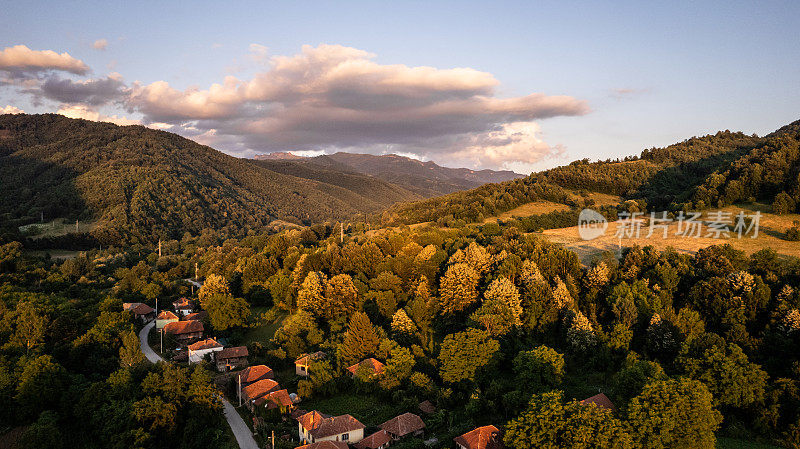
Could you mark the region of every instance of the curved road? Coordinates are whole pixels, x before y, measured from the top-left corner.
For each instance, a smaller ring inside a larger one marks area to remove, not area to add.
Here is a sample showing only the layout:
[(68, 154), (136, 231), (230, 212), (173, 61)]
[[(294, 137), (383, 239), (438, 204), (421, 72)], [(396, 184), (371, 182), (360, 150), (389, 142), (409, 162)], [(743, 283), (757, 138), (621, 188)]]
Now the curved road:
[[(259, 447), (253, 437), (253, 436), (245, 422), (231, 404), (225, 398), (220, 395), (219, 397), (224, 407), (224, 415), (230, 427), (234, 434), (238, 444), (241, 449), (259, 449)], [(155, 323), (151, 322), (144, 327), (139, 333), (140, 345), (141, 350), (150, 363), (156, 363), (160, 361), (165, 361), (148, 345), (148, 336)]]

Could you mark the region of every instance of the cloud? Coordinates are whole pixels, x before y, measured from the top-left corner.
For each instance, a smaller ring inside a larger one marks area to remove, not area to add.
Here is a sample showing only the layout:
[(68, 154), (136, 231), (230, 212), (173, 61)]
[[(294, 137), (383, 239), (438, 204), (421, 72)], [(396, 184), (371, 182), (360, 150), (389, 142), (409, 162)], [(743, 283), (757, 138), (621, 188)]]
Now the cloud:
[(123, 81), (119, 74), (114, 73), (104, 78), (75, 81), (54, 76), (48, 78), (40, 85), (41, 95), (46, 98), (64, 103), (82, 103), (94, 106), (106, 104), (123, 98), (126, 89)]
[(92, 45), (93, 48), (99, 50), (106, 50), (108, 45), (108, 41), (104, 38), (103, 38), (96, 40)]
[(71, 56), (66, 52), (59, 54), (51, 50), (44, 50), (40, 51), (32, 50), (24, 45), (17, 45), (12, 47), (7, 47), (0, 51), (0, 70), (19, 73), (35, 73), (47, 71), (63, 71), (79, 75), (84, 75), (90, 71), (89, 67), (82, 61)]
[(72, 105), (64, 105), (55, 113), (63, 115), (69, 118), (84, 119), (93, 121), (110, 122), (121, 126), (132, 125), (137, 125), (142, 124), (140, 120), (114, 115), (107, 116), (100, 113), (96, 110), (86, 105), (78, 104)]
[(256, 62), (263, 63), (268, 61), (268, 47), (259, 44), (253, 43), (249, 47), (250, 53), (249, 55), (250, 59)]
[[(206, 89), (195, 87), (179, 91), (163, 80), (148, 84), (134, 83), (128, 98), (128, 107), (143, 114), (146, 121), (182, 125), (190, 122), (206, 142), (215, 143), (228, 152), (311, 151), (329, 151), (344, 150), (380, 153), (389, 145), (397, 151), (434, 160), (469, 161), (472, 165), (497, 167), (509, 162), (529, 163), (558, 152), (558, 148), (547, 145), (539, 137), (539, 120), (560, 116), (577, 116), (589, 113), (587, 102), (569, 96), (534, 93), (520, 97), (500, 98), (496, 92), (499, 82), (492, 74), (468, 68), (411, 67), (399, 64), (387, 65), (375, 62), (375, 55), (359, 49), (335, 45), (321, 45), (316, 47), (304, 46), (301, 53), (291, 56), (273, 56), (268, 59), (269, 68), (246, 80), (230, 76)], [(266, 56), (266, 49), (259, 46), (252, 53)]]
[(0, 107), (0, 115), (5, 114), (21, 114), (25, 112), (21, 109), (11, 105), (7, 105), (4, 107)]
[(637, 96), (644, 93), (648, 91), (647, 89), (635, 88), (612, 88), (610, 94), (612, 98), (620, 99)]

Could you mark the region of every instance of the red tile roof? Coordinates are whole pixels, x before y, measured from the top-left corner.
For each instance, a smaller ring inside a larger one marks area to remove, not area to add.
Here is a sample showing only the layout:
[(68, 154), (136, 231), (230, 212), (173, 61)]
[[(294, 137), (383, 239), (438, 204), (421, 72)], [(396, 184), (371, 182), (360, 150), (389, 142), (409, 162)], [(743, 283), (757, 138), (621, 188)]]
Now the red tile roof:
[(499, 429), (492, 425), (477, 428), (457, 437), (453, 441), (468, 449), (498, 449), (503, 447), (499, 434)]
[(332, 417), (325, 417), (320, 413), (316, 411), (312, 411), (303, 415), (298, 418), (299, 423), (316, 439), (331, 436), (366, 428), (366, 426), (352, 416), (348, 414)]
[(607, 396), (602, 393), (596, 395), (581, 401), (581, 404), (594, 404), (599, 407), (607, 409), (612, 411), (616, 410), (615, 406)]
[(380, 430), (366, 437), (359, 442), (353, 445), (355, 449), (376, 449), (391, 441), (391, 436), (384, 430)]
[(134, 302), (136, 303), (123, 303), (123, 311), (128, 311), (143, 303)]
[(157, 319), (160, 320), (179, 320), (178, 316), (173, 313), (169, 311), (163, 311), (158, 315)]
[(143, 303), (139, 303), (139, 304), (132, 308), (131, 310), (134, 314), (139, 315), (146, 315), (154, 312), (153, 308)]
[(373, 358), (368, 358), (347, 368), (348, 371), (354, 376), (358, 370), (360, 366), (364, 365), (369, 366), (372, 370), (375, 375), (380, 374), (384, 371), (385, 365), (379, 361)]
[(313, 353), (307, 354), (303, 354), (298, 357), (295, 362), (296, 365), (307, 365), (309, 360), (316, 360), (323, 359), (327, 357), (326, 352), (318, 351)]
[(305, 445), (296, 447), (295, 449), (348, 449), (348, 444), (344, 442), (328, 441), (323, 441)]
[(235, 347), (226, 348), (216, 353), (216, 360), (223, 359), (245, 357), (249, 356), (248, 350), (246, 346), (241, 346)]
[(421, 430), (425, 428), (425, 424), (421, 418), (417, 415), (412, 413), (404, 413), (385, 422), (379, 425), (380, 428), (397, 437), (401, 437)]
[(188, 349), (192, 351), (197, 351), (207, 349), (220, 348), (223, 346), (212, 338), (206, 338), (208, 339), (198, 341), (188, 346)]
[(188, 309), (192, 309), (193, 305), (191, 301), (184, 297), (185, 298), (180, 298), (180, 299), (173, 302), (173, 307), (177, 310)]
[(259, 398), (254, 401), (255, 406), (260, 406), (265, 403), (267, 403), (267, 409), (273, 409), (279, 407), (285, 407), (293, 405), (293, 402), (286, 389), (271, 392), (266, 395)]
[(192, 321), (183, 321), (171, 322), (164, 326), (164, 330), (165, 332), (178, 335), (183, 334), (199, 332), (203, 332), (204, 328), (201, 321), (190, 320)]
[(262, 379), (274, 379), (274, 373), (272, 369), (264, 365), (255, 365), (242, 370), (239, 374), (241, 377), (241, 381), (243, 385), (255, 382)]
[(184, 320), (202, 320), (206, 319), (208, 315), (206, 311), (201, 311), (197, 312), (191, 313), (183, 317)]
[(246, 400), (252, 400), (257, 399), (271, 392), (279, 389), (279, 384), (275, 381), (271, 379), (263, 379), (246, 386), (242, 388), (242, 398)]

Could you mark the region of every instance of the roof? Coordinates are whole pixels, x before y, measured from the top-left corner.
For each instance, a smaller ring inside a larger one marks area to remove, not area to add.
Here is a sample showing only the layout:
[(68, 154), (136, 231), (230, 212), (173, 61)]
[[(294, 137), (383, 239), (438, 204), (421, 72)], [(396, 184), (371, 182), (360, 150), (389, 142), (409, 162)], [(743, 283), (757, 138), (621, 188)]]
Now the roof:
[(592, 403), (599, 407), (607, 409), (611, 411), (617, 410), (616, 408), (609, 398), (601, 392), (599, 394), (583, 400), (579, 402), (584, 405)]
[(423, 413), (430, 414), (434, 413), (436, 410), (436, 408), (432, 402), (428, 400), (426, 400), (420, 403), (419, 404), (419, 408)]
[(178, 316), (173, 313), (169, 311), (162, 311), (157, 317), (158, 320), (179, 320)]
[(326, 352), (318, 351), (313, 353), (307, 354), (302, 354), (296, 359), (295, 364), (306, 365), (308, 364), (309, 360), (316, 360), (323, 359), (327, 357)]
[(191, 301), (184, 297), (173, 302), (173, 307), (176, 309), (192, 309), (193, 305)]
[(251, 366), (241, 371), (239, 374), (240, 375), (242, 384), (247, 384), (255, 382), (262, 379), (270, 379), (274, 378), (274, 374), (273, 370), (269, 367), (264, 365), (254, 365), (256, 366)]
[(184, 334), (198, 332), (202, 332), (204, 329), (203, 325), (201, 321), (192, 320), (190, 321), (183, 321), (171, 322), (164, 326), (164, 331), (173, 334)]
[(188, 346), (188, 349), (192, 351), (198, 351), (208, 349), (218, 348), (222, 348), (222, 345), (212, 338), (206, 338), (208, 339), (198, 341)]
[(379, 361), (373, 358), (368, 358), (347, 368), (348, 371), (354, 376), (358, 370), (360, 366), (365, 365), (369, 366), (375, 374), (381, 374), (386, 366)]
[(480, 427), (457, 437), (453, 441), (469, 449), (498, 449), (503, 447), (499, 435), (499, 429), (492, 425)]
[(326, 417), (317, 411), (312, 411), (303, 415), (298, 418), (299, 423), (316, 439), (331, 436), (366, 428), (367, 427), (355, 418), (348, 414), (332, 417)]
[(305, 445), (296, 447), (295, 449), (348, 449), (348, 444), (344, 442), (330, 441), (323, 441)]
[(208, 315), (206, 311), (200, 311), (198, 312), (191, 313), (189, 314), (184, 316), (183, 320), (201, 320), (206, 319)]
[(279, 384), (275, 381), (271, 379), (263, 379), (250, 384), (242, 388), (242, 399), (251, 400), (257, 399), (279, 388)]
[(391, 441), (391, 436), (384, 430), (380, 430), (366, 437), (359, 442), (353, 445), (357, 449), (376, 449), (387, 443)]
[(235, 347), (226, 348), (220, 351), (216, 355), (217, 360), (224, 359), (233, 358), (246, 357), (249, 355), (248, 350), (246, 346), (241, 346)]
[(127, 303), (123, 302), (123, 310), (126, 311), (132, 310), (134, 308), (143, 303), (134, 302), (136, 303)]
[(143, 303), (140, 303), (131, 309), (130, 309), (134, 314), (139, 315), (146, 315), (154, 312), (153, 308)]
[(282, 389), (268, 393), (268, 394), (259, 398), (254, 401), (255, 405), (259, 406), (265, 403), (268, 403), (266, 405), (267, 409), (271, 409), (279, 407), (284, 407), (293, 405), (293, 402), (286, 389)]
[(425, 428), (425, 424), (418, 415), (411, 413), (405, 413), (395, 417), (379, 425), (380, 428), (395, 436), (401, 437), (418, 431)]

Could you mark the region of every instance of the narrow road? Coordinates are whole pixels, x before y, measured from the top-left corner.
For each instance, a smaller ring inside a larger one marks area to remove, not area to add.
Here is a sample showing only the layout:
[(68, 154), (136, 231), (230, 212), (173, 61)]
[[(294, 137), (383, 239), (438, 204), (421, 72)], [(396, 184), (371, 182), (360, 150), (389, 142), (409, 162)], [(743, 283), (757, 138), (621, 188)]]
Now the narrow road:
[[(245, 422), (231, 404), (221, 395), (218, 396), (222, 403), (224, 408), (224, 415), (235, 437), (238, 444), (241, 449), (259, 449), (259, 447)], [(148, 345), (148, 337), (150, 330), (154, 327), (155, 323), (151, 322), (144, 327), (139, 333), (140, 347), (147, 360), (153, 363), (165, 360), (158, 354)]]

